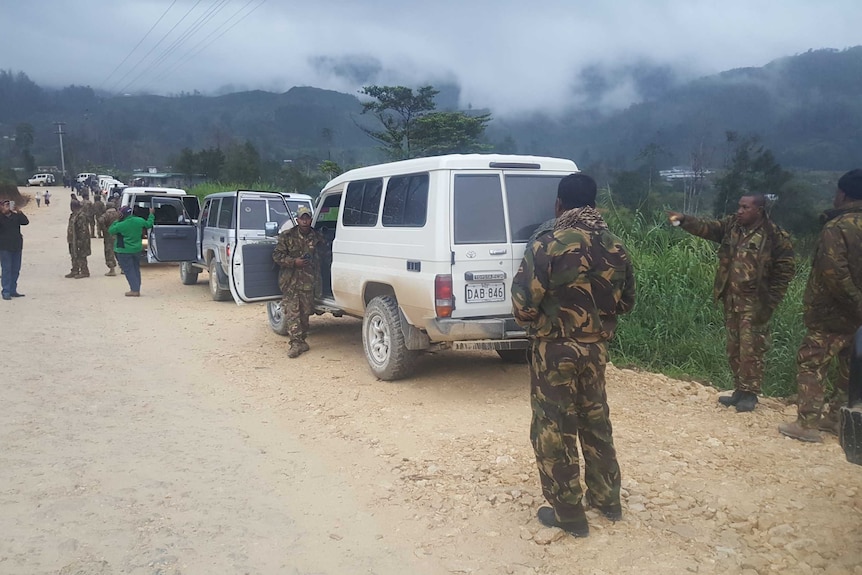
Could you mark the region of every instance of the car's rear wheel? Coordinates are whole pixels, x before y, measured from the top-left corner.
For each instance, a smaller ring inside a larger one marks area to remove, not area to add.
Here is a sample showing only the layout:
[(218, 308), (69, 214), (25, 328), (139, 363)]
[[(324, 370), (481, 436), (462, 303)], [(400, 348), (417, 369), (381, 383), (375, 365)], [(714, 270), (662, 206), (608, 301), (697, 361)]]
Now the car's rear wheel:
[(271, 329), (276, 333), (280, 335), (287, 335), (288, 331), (283, 310), (281, 305), (281, 301), (272, 301), (267, 303), (267, 313)]
[(406, 377), (413, 370), (417, 352), (406, 348), (404, 335), (401, 324), (401, 317), (396, 299), (391, 296), (378, 296), (369, 303), (364, 314), (362, 332), (363, 346), (367, 361), (374, 375), (380, 379), (390, 381)]
[(181, 262), (179, 267), (181, 282), (185, 285), (196, 285), (200, 271), (191, 264), (191, 262)]
[(520, 364), (524, 364), (528, 363), (528, 349), (519, 349), (499, 350), (499, 349), (495, 351), (503, 361), (507, 363)]
[(221, 286), (220, 275), (221, 273), (219, 264), (214, 257), (210, 261), (208, 266), (209, 278), (209, 285), (211, 296), (214, 301), (227, 301), (233, 298), (229, 289), (223, 289)]

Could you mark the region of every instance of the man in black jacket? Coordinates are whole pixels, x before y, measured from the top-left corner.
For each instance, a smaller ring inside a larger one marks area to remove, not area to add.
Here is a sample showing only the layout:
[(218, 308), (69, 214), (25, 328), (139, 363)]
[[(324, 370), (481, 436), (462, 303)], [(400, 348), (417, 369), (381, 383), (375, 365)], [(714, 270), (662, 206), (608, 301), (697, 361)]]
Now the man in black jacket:
[(2, 300), (9, 300), (15, 297), (25, 296), (17, 291), (17, 285), (22, 259), (23, 237), (20, 231), (20, 226), (29, 224), (28, 218), (11, 204), (10, 200), (0, 201), (0, 285), (2, 285)]

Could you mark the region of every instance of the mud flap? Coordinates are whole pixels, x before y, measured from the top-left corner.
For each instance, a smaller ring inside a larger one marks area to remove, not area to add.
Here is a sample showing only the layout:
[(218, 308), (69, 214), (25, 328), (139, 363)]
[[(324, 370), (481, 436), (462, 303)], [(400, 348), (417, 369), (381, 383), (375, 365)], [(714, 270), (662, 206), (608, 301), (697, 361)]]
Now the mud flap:
[(839, 427), (839, 442), (848, 461), (858, 465), (862, 465), (862, 327), (855, 334), (852, 352), (850, 369), (849, 390), (849, 399), (848, 406), (841, 408)]

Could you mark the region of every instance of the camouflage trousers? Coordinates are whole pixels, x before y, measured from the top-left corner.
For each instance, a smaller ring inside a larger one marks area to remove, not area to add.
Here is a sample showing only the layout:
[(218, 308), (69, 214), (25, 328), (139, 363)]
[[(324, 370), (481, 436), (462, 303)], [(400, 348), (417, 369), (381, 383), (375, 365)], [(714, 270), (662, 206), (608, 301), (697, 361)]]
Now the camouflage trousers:
[[(819, 422), (825, 398), (828, 402), (830, 413), (838, 414), (841, 406), (846, 403), (848, 396), (849, 372), (854, 334), (840, 334), (821, 332), (808, 330), (797, 353), (798, 418), (813, 428)], [(825, 383), (831, 362), (837, 358), (837, 376), (832, 389), (826, 398)]]
[(289, 290), (285, 292), (281, 301), (281, 307), (287, 330), (289, 341), (292, 344), (305, 341), (309, 326), (309, 317), (313, 312), (314, 297), (313, 292), (313, 288), (309, 286), (309, 289), (303, 290)]
[(553, 506), (559, 521), (575, 518), (575, 510), (580, 506), (583, 493), (580, 481), (578, 442), (581, 446), (585, 463), (585, 482), (595, 502), (601, 506), (620, 505), (620, 471), (613, 442), (605, 385), (605, 369), (607, 361), (606, 343), (579, 343), (572, 340), (534, 340), (531, 347), (531, 404), (532, 408), (531, 441), (535, 454), (544, 498)]
[(106, 233), (104, 236), (104, 254), (106, 266), (109, 268), (114, 268), (117, 266), (117, 262), (114, 250), (114, 244), (115, 236)]
[(71, 272), (78, 274), (85, 274), (89, 275), (88, 265), (86, 256), (79, 257), (71, 256)]
[(96, 224), (94, 219), (88, 219), (88, 227), (91, 239), (96, 237)]
[(734, 382), (734, 389), (742, 391), (760, 393), (764, 374), (764, 357), (771, 345), (771, 334), (768, 321), (764, 322), (756, 321), (757, 312), (753, 311), (735, 311), (725, 308), (726, 351)]

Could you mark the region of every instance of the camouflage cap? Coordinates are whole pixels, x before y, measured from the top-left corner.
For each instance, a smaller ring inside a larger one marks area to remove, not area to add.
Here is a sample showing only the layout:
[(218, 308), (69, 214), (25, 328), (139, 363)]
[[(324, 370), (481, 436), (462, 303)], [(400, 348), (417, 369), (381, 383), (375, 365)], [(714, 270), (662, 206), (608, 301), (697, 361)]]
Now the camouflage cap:
[(307, 207), (307, 206), (303, 205), (298, 207), (296, 214), (297, 219), (303, 216), (304, 215), (308, 215), (310, 218), (312, 214), (311, 209)]

